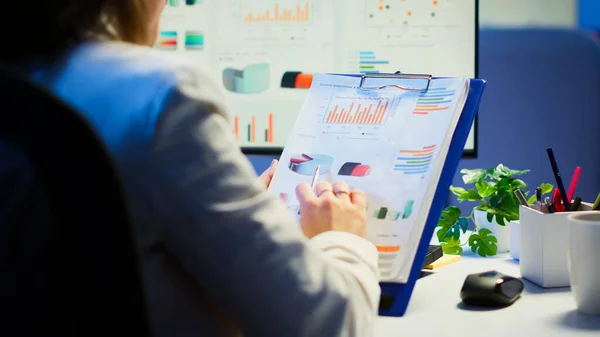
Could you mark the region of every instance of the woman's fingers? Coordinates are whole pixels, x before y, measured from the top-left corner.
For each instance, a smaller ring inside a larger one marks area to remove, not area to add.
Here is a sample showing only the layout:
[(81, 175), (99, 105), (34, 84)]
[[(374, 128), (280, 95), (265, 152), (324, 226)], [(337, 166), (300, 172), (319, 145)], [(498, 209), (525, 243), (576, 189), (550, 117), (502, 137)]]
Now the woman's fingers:
[(358, 206), (365, 207), (367, 206), (367, 201), (366, 194), (361, 190), (355, 190), (350, 192), (350, 195), (352, 203)]
[(351, 201), (350, 194), (350, 190), (348, 184), (344, 181), (338, 181), (332, 184), (332, 189), (335, 195), (341, 200), (345, 202), (349, 202)]

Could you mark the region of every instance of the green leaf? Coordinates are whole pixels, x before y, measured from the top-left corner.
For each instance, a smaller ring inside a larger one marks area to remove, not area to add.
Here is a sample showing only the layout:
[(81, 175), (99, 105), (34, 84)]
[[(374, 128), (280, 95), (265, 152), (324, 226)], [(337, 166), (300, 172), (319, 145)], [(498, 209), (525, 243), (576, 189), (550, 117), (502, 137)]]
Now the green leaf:
[(467, 169), (463, 169), (459, 172), (464, 175), (463, 176), (463, 182), (466, 184), (473, 184), (478, 181), (483, 180), (486, 176), (486, 171), (483, 169), (475, 169), (471, 170)]
[(513, 190), (521, 189), (526, 189), (528, 188), (526, 183), (522, 180), (514, 178), (512, 178), (512, 180), (510, 183), (511, 186)]
[(489, 229), (483, 228), (476, 233), (470, 235), (468, 243), (471, 248), (472, 252), (477, 252), (480, 256), (484, 257), (489, 256), (493, 256), (497, 254), (498, 247), (497, 244), (497, 238), (491, 234), (493, 233)]
[(473, 202), (476, 201), (481, 200), (481, 196), (478, 194), (476, 190), (472, 189), (470, 189), (458, 197), (458, 201), (469, 201)]
[(537, 200), (535, 193), (534, 195), (533, 195), (527, 200), (528, 204), (532, 204), (536, 202)]
[(447, 241), (439, 243), (442, 249), (444, 254), (451, 255), (461, 255), (463, 251), (463, 249), (461, 246), (461, 242), (453, 237), (452, 237), (447, 240)]
[(487, 221), (489, 222), (493, 222), (492, 221), (494, 217), (494, 214), (487, 212), (486, 213)]
[(512, 170), (502, 164), (499, 164), (496, 168), (496, 172), (497, 172), (506, 177), (510, 177), (518, 175), (523, 175), (530, 172), (530, 170)]
[(436, 234), (438, 241), (443, 242), (447, 242), (451, 238), (460, 239), (461, 232), (466, 233), (468, 226), (468, 220), (464, 217), (460, 217), (461, 212), (456, 206), (450, 206), (442, 211), (442, 215), (438, 222), (438, 226), (439, 228)]
[[(491, 208), (487, 209), (488, 214), (492, 214), (496, 219), (496, 223), (497, 223), (502, 226), (506, 226), (505, 219), (505, 218), (509, 220), (517, 220), (518, 218), (518, 213), (516, 213), (516, 219), (515, 217), (515, 213), (503, 211), (503, 210), (496, 208)], [(489, 219), (489, 215), (488, 216)]]
[(540, 187), (542, 190), (542, 194), (546, 194), (552, 192), (554, 188), (552, 184), (544, 183), (540, 185)]
[(458, 187), (450, 186), (450, 191), (455, 195), (460, 197), (462, 194), (466, 193), (466, 190), (464, 188), (460, 187)]
[(496, 190), (495, 185), (497, 184), (484, 181), (479, 181), (475, 184), (478, 194), (483, 198), (490, 197)]

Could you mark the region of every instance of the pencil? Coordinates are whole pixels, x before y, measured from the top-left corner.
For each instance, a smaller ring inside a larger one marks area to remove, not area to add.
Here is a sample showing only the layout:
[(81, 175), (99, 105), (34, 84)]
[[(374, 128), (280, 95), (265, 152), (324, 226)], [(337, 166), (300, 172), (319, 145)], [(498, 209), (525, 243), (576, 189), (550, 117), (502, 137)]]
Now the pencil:
[(311, 185), (311, 187), (313, 190), (315, 189), (318, 178), (320, 171), (320, 165), (317, 165), (317, 167), (315, 171)]

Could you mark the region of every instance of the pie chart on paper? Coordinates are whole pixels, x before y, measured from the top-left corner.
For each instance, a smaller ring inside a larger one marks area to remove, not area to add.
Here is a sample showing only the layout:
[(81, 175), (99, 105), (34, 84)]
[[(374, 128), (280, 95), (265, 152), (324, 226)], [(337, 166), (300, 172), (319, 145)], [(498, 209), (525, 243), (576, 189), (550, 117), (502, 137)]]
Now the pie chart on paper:
[(318, 166), (320, 165), (320, 174), (328, 173), (330, 170), (334, 159), (333, 157), (321, 154), (302, 154), (300, 155), (292, 156), (289, 162), (289, 169), (294, 172), (302, 175), (313, 176)]

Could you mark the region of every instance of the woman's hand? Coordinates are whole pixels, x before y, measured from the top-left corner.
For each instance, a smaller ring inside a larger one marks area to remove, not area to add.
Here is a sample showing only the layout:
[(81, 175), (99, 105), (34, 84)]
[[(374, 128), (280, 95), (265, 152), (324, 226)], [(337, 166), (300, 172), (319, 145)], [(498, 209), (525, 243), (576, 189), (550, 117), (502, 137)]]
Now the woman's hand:
[(319, 181), (316, 187), (316, 196), (309, 183), (302, 183), (296, 187), (296, 194), (300, 205), (301, 227), (305, 235), (310, 238), (327, 231), (340, 231), (349, 233), (364, 237), (366, 230), (366, 210), (367, 202), (365, 192), (358, 190), (350, 190), (346, 182), (341, 181), (332, 184), (326, 181)]
[(266, 189), (268, 189), (278, 164), (278, 160), (273, 160), (271, 164), (267, 170), (266, 170), (259, 176), (259, 180), (262, 182)]

